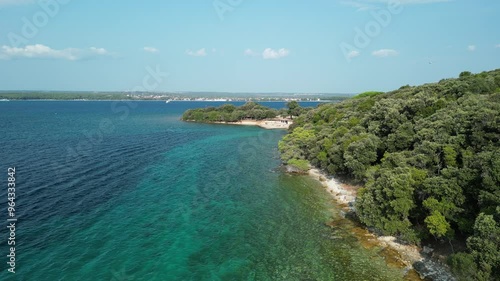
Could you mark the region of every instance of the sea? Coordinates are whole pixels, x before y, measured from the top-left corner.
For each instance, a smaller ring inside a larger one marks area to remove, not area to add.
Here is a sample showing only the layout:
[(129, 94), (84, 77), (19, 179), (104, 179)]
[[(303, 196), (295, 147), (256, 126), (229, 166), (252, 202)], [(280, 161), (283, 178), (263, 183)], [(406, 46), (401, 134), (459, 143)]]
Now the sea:
[[(0, 103), (0, 280), (31, 280), (35, 281), (80, 280), (319, 280), (402, 280), (405, 270), (388, 264), (378, 248), (365, 248), (353, 231), (357, 226), (343, 219), (341, 211), (321, 184), (306, 176), (290, 175), (283, 172), (277, 148), (278, 141), (287, 133), (283, 130), (266, 130), (257, 127), (183, 122), (179, 120), (184, 110), (223, 104), (215, 102), (103, 101), (9, 101)], [(262, 104), (275, 108), (284, 108), (284, 102), (268, 102)], [(318, 103), (302, 103), (302, 106), (316, 106)]]

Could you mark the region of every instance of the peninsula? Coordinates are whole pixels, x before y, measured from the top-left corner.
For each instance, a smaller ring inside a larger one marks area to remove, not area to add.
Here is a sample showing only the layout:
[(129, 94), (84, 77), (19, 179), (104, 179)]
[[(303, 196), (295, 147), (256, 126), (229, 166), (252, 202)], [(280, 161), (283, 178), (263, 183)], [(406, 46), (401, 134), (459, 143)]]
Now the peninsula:
[(287, 103), (287, 107), (279, 110), (266, 107), (254, 102), (250, 102), (238, 107), (228, 103), (218, 107), (210, 107), (187, 110), (183, 115), (181, 120), (191, 122), (238, 125), (257, 126), (267, 129), (289, 129), (293, 122), (294, 117), (309, 109), (300, 107), (296, 101)]

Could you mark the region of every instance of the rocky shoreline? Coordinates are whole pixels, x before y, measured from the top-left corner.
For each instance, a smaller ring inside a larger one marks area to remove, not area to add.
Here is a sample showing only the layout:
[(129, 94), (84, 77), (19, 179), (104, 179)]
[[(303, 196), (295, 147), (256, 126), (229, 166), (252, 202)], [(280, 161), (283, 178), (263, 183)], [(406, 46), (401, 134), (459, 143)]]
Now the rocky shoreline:
[[(449, 272), (446, 266), (431, 257), (432, 249), (426, 247), (420, 248), (414, 245), (407, 245), (397, 242), (397, 238), (392, 236), (379, 236), (365, 228), (354, 234), (367, 242), (365, 247), (377, 246), (382, 248), (382, 252), (387, 253), (392, 261), (391, 263), (407, 270), (405, 280), (435, 280), (452, 281), (456, 280)], [(333, 178), (329, 177), (319, 170), (314, 168), (308, 171), (308, 175), (321, 183), (338, 203), (342, 206), (342, 211), (344, 215), (348, 214), (355, 215), (355, 203), (358, 187), (342, 183)]]

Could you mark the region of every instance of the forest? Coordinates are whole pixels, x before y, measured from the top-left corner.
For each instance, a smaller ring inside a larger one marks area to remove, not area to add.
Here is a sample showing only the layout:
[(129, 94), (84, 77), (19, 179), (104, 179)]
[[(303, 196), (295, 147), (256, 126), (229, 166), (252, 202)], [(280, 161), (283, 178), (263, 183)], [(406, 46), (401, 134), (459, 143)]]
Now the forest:
[[(336, 104), (323, 104), (314, 109), (305, 112), (295, 119), (289, 133), (278, 143), (283, 163), (306, 163), (319, 168), (332, 175), (344, 178), (363, 186), (359, 189), (355, 205), (355, 213), (360, 222), (383, 235), (393, 235), (408, 243), (420, 244), (429, 241), (449, 245), (451, 254), (447, 259), (455, 275), (462, 280), (499, 280), (500, 272), (500, 93), (500, 69), (476, 74), (464, 71), (457, 78), (416, 86), (407, 85), (390, 92), (368, 92)], [(453, 245), (465, 245), (454, 250)]]

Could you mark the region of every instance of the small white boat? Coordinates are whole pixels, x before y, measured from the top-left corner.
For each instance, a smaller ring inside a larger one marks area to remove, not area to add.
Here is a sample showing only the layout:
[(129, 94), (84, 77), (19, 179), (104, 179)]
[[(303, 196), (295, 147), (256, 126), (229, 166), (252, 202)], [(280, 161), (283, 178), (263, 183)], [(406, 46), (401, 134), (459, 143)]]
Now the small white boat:
[(165, 103), (169, 103), (170, 101), (171, 100), (166, 100)]

